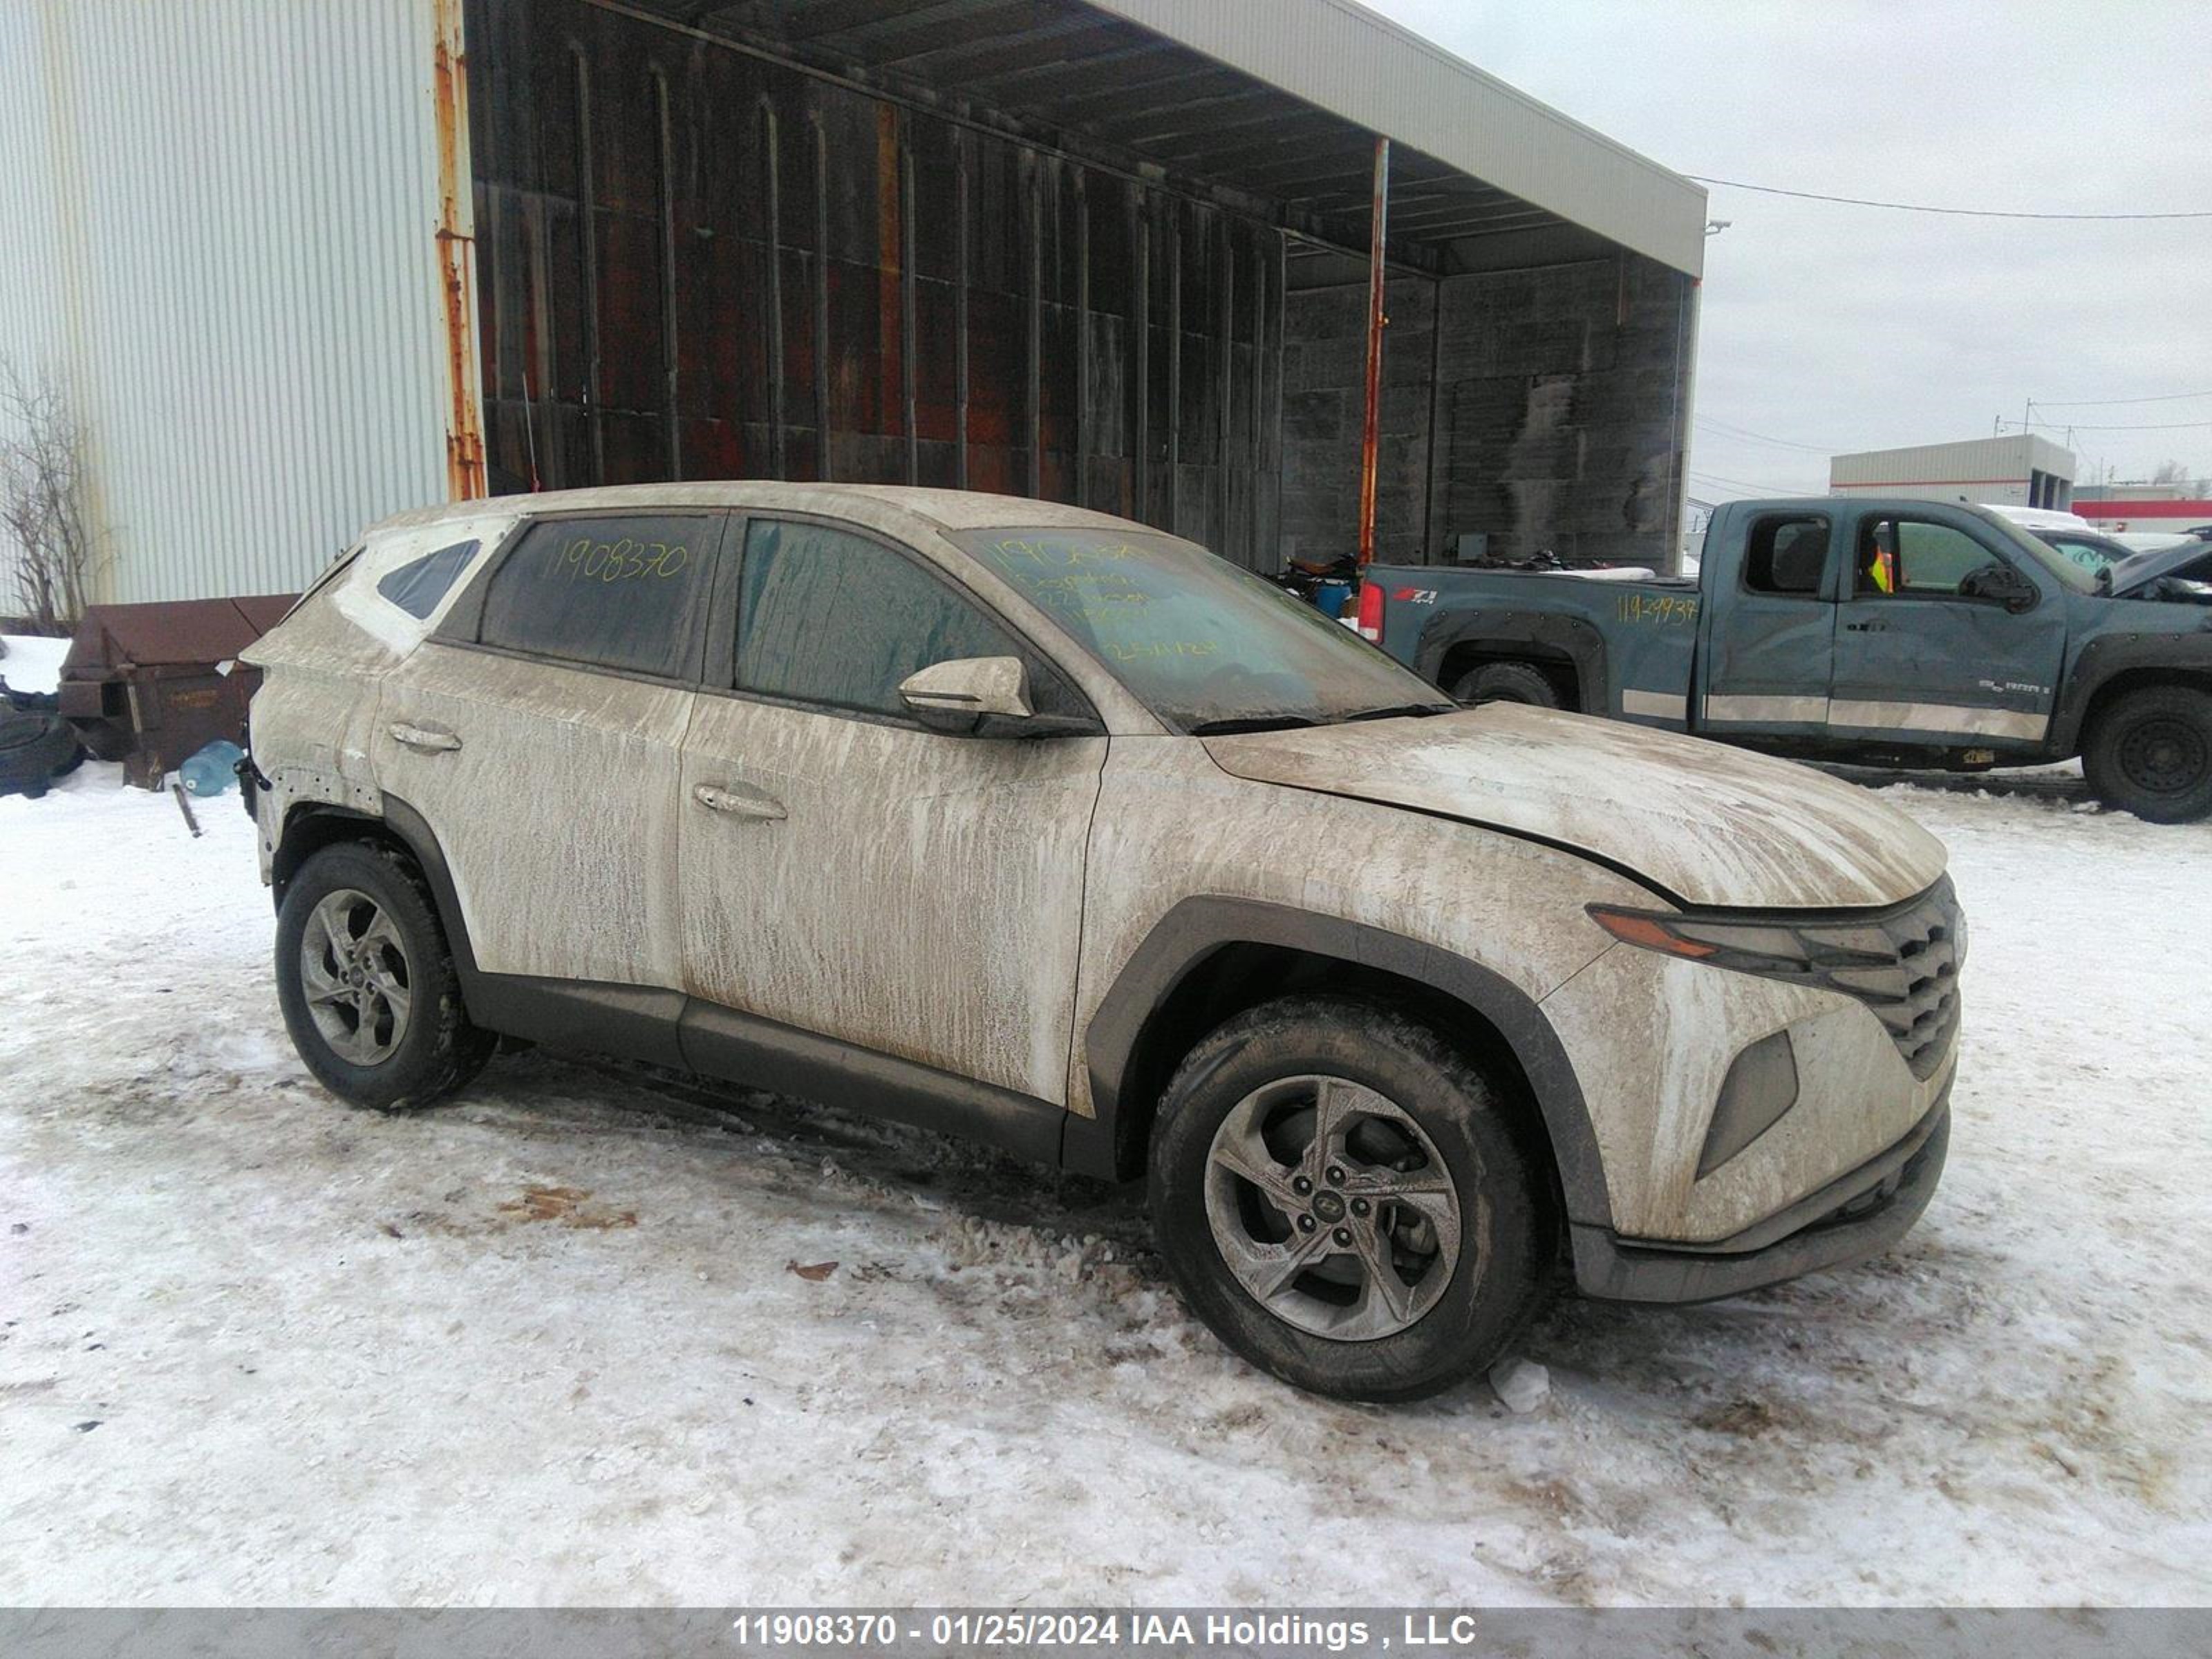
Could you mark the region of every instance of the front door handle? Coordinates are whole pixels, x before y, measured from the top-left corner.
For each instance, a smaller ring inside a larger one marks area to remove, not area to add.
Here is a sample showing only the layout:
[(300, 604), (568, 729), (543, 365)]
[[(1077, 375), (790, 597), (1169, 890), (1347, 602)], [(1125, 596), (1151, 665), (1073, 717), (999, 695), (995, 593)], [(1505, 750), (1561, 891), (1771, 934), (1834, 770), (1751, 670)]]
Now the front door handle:
[(692, 791), (695, 801), (710, 811), (756, 820), (770, 821), (785, 819), (787, 814), (782, 803), (764, 793), (741, 785), (723, 787), (702, 783)]
[(405, 746), (424, 751), (453, 751), (462, 748), (462, 739), (454, 733), (428, 729), (401, 721), (390, 724), (387, 729), (391, 737), (397, 742)]

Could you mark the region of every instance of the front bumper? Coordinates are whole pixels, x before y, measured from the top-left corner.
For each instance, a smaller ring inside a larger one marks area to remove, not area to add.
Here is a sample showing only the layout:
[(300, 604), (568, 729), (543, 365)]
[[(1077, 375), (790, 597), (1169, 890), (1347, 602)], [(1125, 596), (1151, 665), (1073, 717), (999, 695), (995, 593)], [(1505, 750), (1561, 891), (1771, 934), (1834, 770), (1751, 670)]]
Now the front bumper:
[(1692, 1303), (1731, 1296), (1814, 1272), (1862, 1261), (1890, 1249), (1914, 1226), (1933, 1196), (1945, 1164), (1949, 1131), (1948, 1083), (1934, 1106), (1905, 1137), (1869, 1160), (1796, 1203), (1723, 1241), (1698, 1245), (1647, 1243), (1620, 1237), (1607, 1228), (1577, 1224), (1570, 1228), (1576, 1280), (1580, 1292), (1593, 1298), (1647, 1303)]

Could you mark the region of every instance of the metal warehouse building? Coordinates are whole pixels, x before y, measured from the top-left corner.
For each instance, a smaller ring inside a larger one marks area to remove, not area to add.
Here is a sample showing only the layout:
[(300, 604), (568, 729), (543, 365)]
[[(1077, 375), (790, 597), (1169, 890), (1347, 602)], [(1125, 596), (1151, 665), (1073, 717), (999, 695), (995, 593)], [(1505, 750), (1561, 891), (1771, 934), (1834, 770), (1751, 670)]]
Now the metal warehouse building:
[(1840, 455), (1831, 459), (1831, 494), (1842, 495), (1856, 492), (1917, 499), (2063, 509), (2071, 505), (2076, 458), (2061, 446), (2039, 435), (2022, 433), (1952, 442)]
[(0, 354), (59, 373), (90, 430), (91, 514), (110, 533), (104, 598), (160, 599), (297, 588), (368, 520), (446, 495), (681, 477), (755, 476), (955, 484), (1081, 502), (1176, 529), (1256, 568), (1351, 552), (1359, 542), (1376, 186), (1387, 202), (1373, 542), (1378, 557), (1437, 560), (1477, 535), (1495, 552), (1668, 562), (1676, 538), (1705, 210), (1702, 190), (1344, 0), (13, 0), (0, 16)]

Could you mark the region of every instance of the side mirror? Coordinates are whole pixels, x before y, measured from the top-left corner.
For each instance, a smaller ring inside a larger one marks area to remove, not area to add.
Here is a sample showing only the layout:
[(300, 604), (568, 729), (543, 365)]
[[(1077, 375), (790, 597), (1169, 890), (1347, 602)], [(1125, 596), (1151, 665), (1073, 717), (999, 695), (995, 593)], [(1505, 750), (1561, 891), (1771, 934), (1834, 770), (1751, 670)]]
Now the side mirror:
[(977, 735), (1031, 720), (1035, 714), (1028, 697), (1024, 665), (1014, 656), (955, 659), (931, 665), (908, 677), (898, 688), (904, 706), (931, 729), (954, 734)]
[(2028, 611), (2037, 603), (2040, 594), (2034, 583), (2023, 574), (2004, 561), (1993, 561), (1970, 572), (1960, 581), (1960, 596), (2001, 604), (2008, 611), (2016, 614)]

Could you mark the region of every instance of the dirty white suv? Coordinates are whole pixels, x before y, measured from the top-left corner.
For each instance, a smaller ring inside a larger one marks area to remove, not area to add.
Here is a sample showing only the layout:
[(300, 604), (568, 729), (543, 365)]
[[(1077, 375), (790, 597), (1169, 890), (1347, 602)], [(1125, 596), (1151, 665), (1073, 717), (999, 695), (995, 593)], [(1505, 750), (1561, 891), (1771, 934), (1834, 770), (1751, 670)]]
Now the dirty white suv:
[(956, 1131), (1100, 1178), (1147, 1178), (1159, 1248), (1190, 1306), (1241, 1355), (1302, 1387), (1373, 1400), (1419, 1396), (1489, 1363), (1560, 1278), (1597, 1297), (1663, 1302), (1719, 1296), (1863, 1257), (1897, 1240), (1927, 1205), (1945, 1153), (1964, 939), (1940, 843), (1872, 796), (1799, 767), (1683, 738), (1515, 705), (1463, 709), (1346, 629), (1188, 542), (1098, 513), (981, 494), (833, 486), (701, 483), (509, 498), (404, 515), (374, 529), (250, 655), (265, 672), (250, 727), (263, 871), (278, 902), (276, 968), (285, 1018), (305, 1062), (343, 1098), (380, 1109), (424, 1105), (469, 1081), (503, 1035), (605, 1051)]

